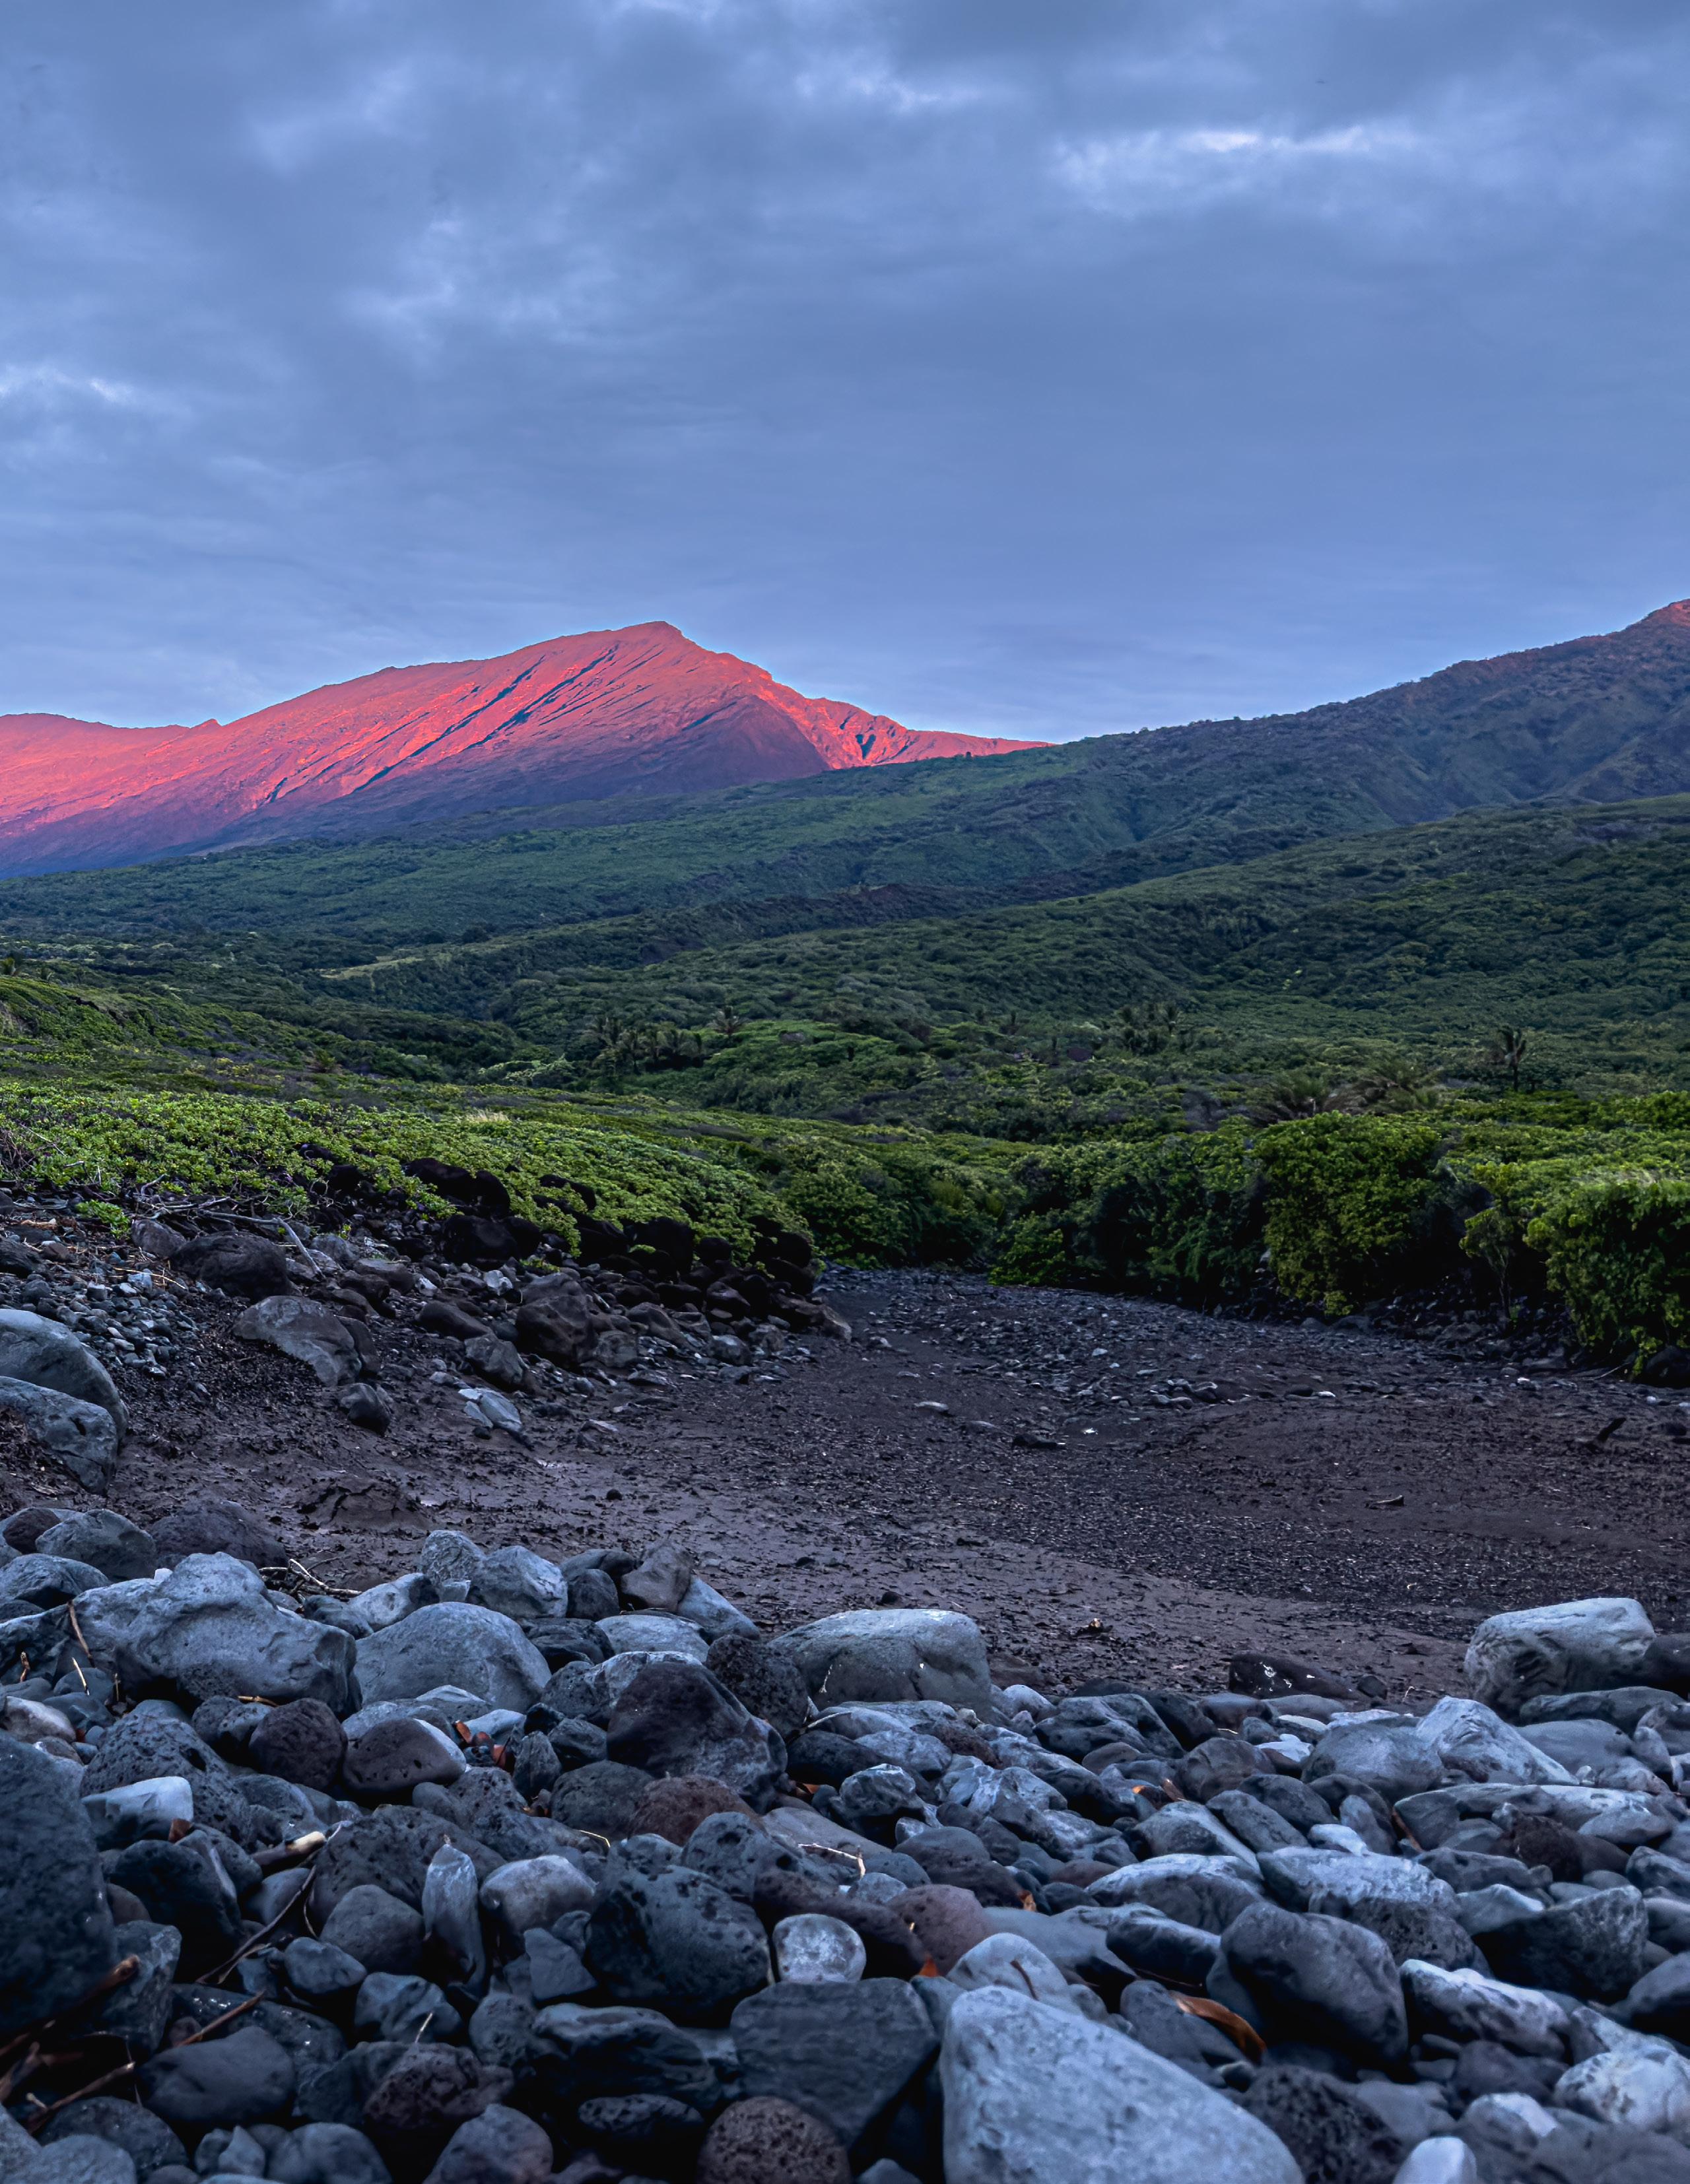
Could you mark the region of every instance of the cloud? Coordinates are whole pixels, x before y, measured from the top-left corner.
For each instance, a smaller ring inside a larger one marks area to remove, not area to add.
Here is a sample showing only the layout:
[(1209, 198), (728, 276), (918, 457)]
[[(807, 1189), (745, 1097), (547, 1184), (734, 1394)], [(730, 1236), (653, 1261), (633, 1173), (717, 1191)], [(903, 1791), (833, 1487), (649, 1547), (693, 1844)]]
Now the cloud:
[(1685, 303), (1671, 278), (1690, 200), (1681, 112), (1690, 20), (1664, 0), (1601, 12), (1573, 0), (305, 0), (286, 10), (19, 0), (0, 75), (0, 607), (8, 706), (140, 720), (228, 714), (388, 660), (494, 653), (560, 629), (665, 616), (801, 684), (926, 724), (1054, 734), (1308, 702), (1486, 651), (1618, 621), (1682, 590)]

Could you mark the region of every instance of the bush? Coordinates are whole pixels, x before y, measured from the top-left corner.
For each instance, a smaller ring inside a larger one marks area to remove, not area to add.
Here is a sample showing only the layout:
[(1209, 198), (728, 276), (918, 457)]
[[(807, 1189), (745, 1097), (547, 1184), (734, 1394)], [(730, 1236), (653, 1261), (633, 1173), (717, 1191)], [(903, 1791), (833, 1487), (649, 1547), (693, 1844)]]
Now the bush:
[(1232, 1124), (1210, 1134), (1169, 1137), (1126, 1150), (1082, 1212), (1075, 1239), (1081, 1253), (1101, 1267), (1111, 1287), (1142, 1289), (1195, 1304), (1210, 1304), (1250, 1289), (1261, 1257), (1265, 1193), (1241, 1125)]
[(86, 1199), (77, 1202), (75, 1211), (81, 1218), (106, 1227), (117, 1237), (129, 1234), (131, 1224), (129, 1217), (121, 1207), (105, 1201)]
[(1062, 1280), (1209, 1304), (1247, 1290), (1254, 1278), (1262, 1250), (1263, 1193), (1242, 1125), (1232, 1124), (1210, 1134), (1168, 1135), (1146, 1142), (1105, 1142), (1047, 1150), (1018, 1170), (1020, 1210), (992, 1271), (995, 1282), (1038, 1285)]
[(1615, 1357), (1690, 1342), (1690, 1175), (1673, 1173), (1620, 1172), (1581, 1178), (1531, 1220), (1525, 1240), (1542, 1256), (1550, 1287), (1565, 1301), (1581, 1339), (1593, 1349)]
[(824, 1142), (785, 1145), (774, 1180), (784, 1202), (825, 1253), (857, 1263), (970, 1265), (980, 1260), (1000, 1228), (1005, 1204), (996, 1178), (917, 1145), (868, 1146)]
[(1267, 1128), (1254, 1145), (1268, 1191), (1266, 1238), (1274, 1278), (1288, 1296), (1322, 1301), (1328, 1311), (1341, 1312), (1395, 1285), (1417, 1285), (1457, 1266), (1456, 1179), (1444, 1164), (1441, 1133), (1419, 1119), (1328, 1113)]

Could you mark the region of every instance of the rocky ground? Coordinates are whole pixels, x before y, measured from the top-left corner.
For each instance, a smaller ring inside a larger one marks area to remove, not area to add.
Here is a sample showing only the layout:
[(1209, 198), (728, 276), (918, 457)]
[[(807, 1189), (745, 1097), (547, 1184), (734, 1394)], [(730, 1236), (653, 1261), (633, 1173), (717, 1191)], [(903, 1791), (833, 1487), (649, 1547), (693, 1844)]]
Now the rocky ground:
[(595, 1235), (599, 1261), (478, 1267), (509, 1238), (496, 1212), (457, 1217), (432, 1239), (307, 1234), (189, 1212), (120, 1244), (41, 1196), (0, 1212), (0, 2184), (181, 2184), (253, 2176), (306, 2184), (1690, 2184), (1690, 1634), (1681, 1633), (1685, 1418), (1676, 1401), (1446, 1328), (1436, 1343), (912, 1276), (838, 1276), (818, 1287), (795, 1240), (772, 1230), (744, 1267), (672, 1223)]
[[(190, 1492), (220, 1492), (263, 1511), (306, 1563), (344, 1586), (387, 1574), (437, 1524), (488, 1525), (552, 1552), (600, 1538), (612, 1513), (622, 1534), (690, 1540), (773, 1627), (822, 1607), (948, 1602), (977, 1617), (1008, 1669), (1067, 1681), (1111, 1670), (1183, 1684), (1224, 1680), (1226, 1658), (1241, 1648), (1308, 1654), (1401, 1695), (1447, 1687), (1465, 1633), (1486, 1613), (1544, 1599), (1623, 1590), (1669, 1625), (1688, 1617), (1690, 1410), (1677, 1398), (1456, 1328), (1430, 1340), (1203, 1317), (1155, 1303), (1012, 1290), (930, 1274), (833, 1273), (820, 1293), (854, 1329), (854, 1340), (741, 1320), (740, 1332), (611, 1330), (619, 1364), (578, 1372), (506, 1351), (496, 1388), (456, 1337), (421, 1325), (424, 1302), (514, 1334), (513, 1295), (477, 1269), (441, 1270), (433, 1297), (395, 1293), (358, 1323), (388, 1429), (360, 1428), (306, 1365), (236, 1332), (249, 1299), (225, 1295), (43, 1206), (16, 1208), (8, 1225), (20, 1271), (0, 1275), (0, 1301), (67, 1317), (109, 1366), (133, 1422), (109, 1498), (144, 1522)], [(0, 1410), (0, 1478), (17, 1500), (65, 1485), (68, 1477)], [(460, 1390), (513, 1403), (520, 1435), (494, 1427)]]
[(259, 1516), (220, 1500), (177, 1507), (146, 1531), (110, 1510), (29, 1505), (0, 1530), (0, 2176), (23, 2184), (172, 2184), (263, 2176), (282, 2184), (1685, 2184), (1690, 2175), (1690, 1635), (1657, 1635), (1636, 1602), (1609, 1598), (1492, 1618), (1466, 1654), (1467, 1696), (1383, 1707), (1292, 1663), (1235, 1663), (1234, 1691), (1183, 1695), (1104, 1676), (1068, 1695), (996, 1681), (979, 1627), (961, 1613), (884, 1607), (819, 1618), (767, 1639), (672, 1540), (644, 1556), (600, 1546), (564, 1560), (433, 1530), (404, 1574), (349, 1596), (315, 1590)]

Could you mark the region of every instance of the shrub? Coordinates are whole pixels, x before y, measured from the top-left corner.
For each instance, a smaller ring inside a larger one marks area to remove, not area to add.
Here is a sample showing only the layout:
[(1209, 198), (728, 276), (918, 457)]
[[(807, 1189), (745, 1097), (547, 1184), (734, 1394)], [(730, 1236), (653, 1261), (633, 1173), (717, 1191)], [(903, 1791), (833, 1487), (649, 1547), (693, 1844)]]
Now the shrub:
[(973, 1263), (981, 1257), (998, 1230), (1004, 1208), (1002, 1195), (994, 1178), (916, 1145), (871, 1146), (821, 1142), (784, 1146), (776, 1182), (783, 1201), (826, 1253), (858, 1263)]
[(115, 1235), (121, 1236), (128, 1234), (131, 1224), (129, 1217), (122, 1208), (109, 1201), (92, 1199), (78, 1201), (75, 1209), (81, 1217), (108, 1228)]
[(1622, 1171), (1583, 1177), (1556, 1195), (1530, 1223), (1525, 1240), (1543, 1256), (1549, 1284), (1565, 1301), (1583, 1341), (1603, 1354), (1618, 1356), (1637, 1350), (1645, 1355), (1665, 1344), (1684, 1345), (1690, 1337), (1690, 1175)]
[(1441, 1133), (1419, 1119), (1328, 1113), (1265, 1129), (1255, 1142), (1268, 1192), (1266, 1236), (1274, 1274), (1281, 1289), (1292, 1297), (1322, 1301), (1328, 1311), (1344, 1311), (1392, 1286), (1433, 1278), (1456, 1262), (1455, 1179), (1443, 1164)]

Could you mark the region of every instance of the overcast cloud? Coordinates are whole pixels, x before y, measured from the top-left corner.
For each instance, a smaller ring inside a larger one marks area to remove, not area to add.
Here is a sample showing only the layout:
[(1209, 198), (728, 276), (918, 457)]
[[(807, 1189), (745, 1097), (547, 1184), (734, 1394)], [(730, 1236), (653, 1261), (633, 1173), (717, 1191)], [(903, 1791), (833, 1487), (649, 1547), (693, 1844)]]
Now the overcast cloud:
[(0, 705), (132, 722), (220, 716), (391, 662), (495, 654), (559, 632), (663, 617), (801, 686), (925, 725), (1053, 736), (1302, 705), (1424, 672), (1453, 659), (1615, 626), (1690, 590), (1687, 532), (1690, 17), (1682, 0), (12, 0), (0, 47)]

